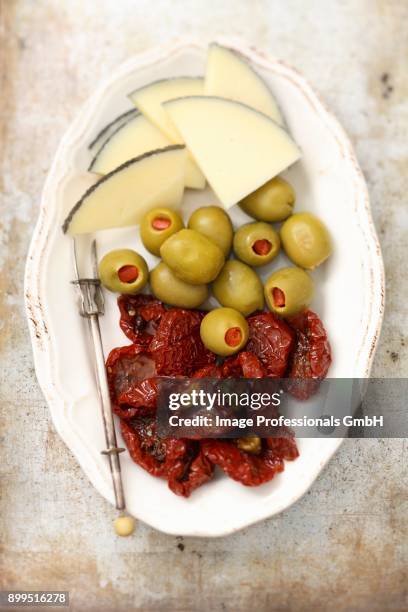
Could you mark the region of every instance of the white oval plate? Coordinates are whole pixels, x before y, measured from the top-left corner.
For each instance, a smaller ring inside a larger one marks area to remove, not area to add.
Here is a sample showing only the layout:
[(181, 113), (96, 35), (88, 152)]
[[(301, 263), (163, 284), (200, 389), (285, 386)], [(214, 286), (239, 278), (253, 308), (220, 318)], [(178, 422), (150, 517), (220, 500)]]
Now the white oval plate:
[[(108, 464), (100, 453), (104, 440), (85, 324), (78, 315), (74, 290), (70, 284), (73, 274), (70, 253), (70, 241), (59, 229), (67, 212), (94, 178), (85, 172), (92, 155), (86, 148), (103, 125), (130, 106), (125, 94), (157, 78), (182, 75), (203, 75), (205, 65), (205, 48), (190, 42), (157, 49), (129, 61), (108, 81), (101, 85), (79, 114), (61, 142), (44, 188), (39, 218), (32, 241), (26, 267), (26, 302), (37, 376), (50, 408), (55, 427), (99, 492), (113, 504), (113, 495)], [(329, 226), (334, 242), (334, 255), (317, 273), (317, 298), (312, 307), (320, 314), (328, 331), (333, 351), (332, 377), (368, 377), (380, 330), (384, 304), (384, 284), (381, 254), (371, 217), (366, 186), (348, 138), (302, 76), (283, 62), (267, 58), (239, 44), (221, 41), (240, 50), (271, 86), (282, 108), (291, 132), (303, 151), (303, 158), (287, 174), (298, 195), (297, 210), (307, 209), (317, 213)], [(211, 537), (225, 535), (282, 511), (304, 494), (341, 443), (339, 439), (303, 439), (299, 441), (300, 458), (286, 464), (285, 471), (269, 483), (257, 488), (247, 488), (221, 475), (192, 494), (188, 500), (175, 496), (164, 481), (152, 477), (132, 462), (127, 453), (121, 456), (128, 510), (137, 518), (162, 531), (173, 534)], [(107, 297), (107, 312), (103, 320), (103, 335), (106, 354), (112, 347), (129, 344), (118, 327), (118, 312), (113, 295)], [(100, 254), (114, 247), (127, 246), (138, 248), (137, 232), (133, 229), (102, 232), (97, 235)], [(187, 195), (184, 210), (207, 203), (215, 198), (207, 192)], [(247, 218), (242, 212), (234, 210), (233, 217), (237, 224)]]

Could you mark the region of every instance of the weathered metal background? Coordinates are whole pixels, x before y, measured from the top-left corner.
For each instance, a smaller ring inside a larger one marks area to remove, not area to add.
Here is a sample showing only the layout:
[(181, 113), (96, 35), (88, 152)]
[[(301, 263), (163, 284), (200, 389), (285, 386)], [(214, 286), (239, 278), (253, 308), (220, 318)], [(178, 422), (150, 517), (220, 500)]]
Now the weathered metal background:
[(383, 248), (387, 278), (387, 314), (373, 372), (374, 376), (408, 376), (407, 314), (408, 194), (408, 3), (402, 0), (284, 0), (184, 0), (0, 0), (0, 131), (1, 197), (0, 233), (1, 257), (0, 287), (1, 475), (1, 587), (9, 589), (69, 589), (73, 611), (96, 610), (208, 611), (219, 610), (298, 611), (321, 610), (382, 612), (407, 609), (407, 462), (405, 441), (347, 441), (310, 491), (301, 501), (282, 515), (230, 537), (211, 541), (167, 537), (140, 524), (134, 536), (124, 541), (113, 536), (111, 524), (115, 512), (92, 489), (69, 452), (56, 435), (35, 378), (23, 306), (22, 283), (25, 256), (37, 212), (42, 185), (61, 135), (97, 82), (129, 56), (168, 39), (187, 34), (209, 41), (218, 34), (239, 35), (267, 52), (284, 58), (303, 71), (340, 119), (353, 140), (370, 189), (375, 220)]

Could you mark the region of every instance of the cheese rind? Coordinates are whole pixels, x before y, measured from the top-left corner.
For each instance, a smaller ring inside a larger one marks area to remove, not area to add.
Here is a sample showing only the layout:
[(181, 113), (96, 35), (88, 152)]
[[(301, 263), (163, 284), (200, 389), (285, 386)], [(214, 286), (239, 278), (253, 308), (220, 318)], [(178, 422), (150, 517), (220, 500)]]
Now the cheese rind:
[(115, 169), (127, 161), (151, 151), (166, 147), (172, 144), (170, 140), (153, 124), (141, 114), (139, 114), (117, 129), (97, 152), (89, 168), (89, 171), (103, 175), (107, 174)]
[[(163, 79), (149, 84), (129, 94), (129, 98), (146, 118), (156, 125), (171, 142), (176, 144), (180, 143), (183, 144), (183, 139), (165, 109), (163, 103), (169, 100), (185, 96), (189, 96), (202, 95), (204, 90), (204, 79), (200, 77), (174, 77), (176, 78)], [(203, 189), (205, 186), (205, 179), (197, 165), (191, 156), (187, 160), (186, 179), (186, 186), (197, 189)]]
[(283, 118), (274, 96), (265, 82), (245, 60), (240, 54), (226, 47), (214, 43), (209, 46), (207, 58), (207, 63), (204, 90), (204, 95), (221, 97), (241, 102), (267, 115), (280, 125), (284, 125)]
[(166, 148), (149, 152), (135, 159), (130, 160), (102, 178), (86, 192), (73, 208), (64, 222), (62, 230), (72, 235), (92, 232), (105, 229), (124, 227), (137, 224), (147, 211), (156, 206), (162, 206), (175, 208), (180, 205), (184, 189), (185, 170), (187, 155), (186, 148), (181, 145), (172, 145)]
[(136, 108), (131, 108), (130, 110), (126, 111), (114, 119), (103, 127), (88, 146), (88, 149), (92, 151), (98, 151), (103, 145), (113, 134), (116, 130), (125, 124), (139, 113)]
[(229, 208), (295, 162), (300, 158), (300, 151), (295, 143), (285, 130), (267, 116), (243, 104), (217, 97), (195, 96), (169, 101), (164, 105), (211, 186), (225, 207)]

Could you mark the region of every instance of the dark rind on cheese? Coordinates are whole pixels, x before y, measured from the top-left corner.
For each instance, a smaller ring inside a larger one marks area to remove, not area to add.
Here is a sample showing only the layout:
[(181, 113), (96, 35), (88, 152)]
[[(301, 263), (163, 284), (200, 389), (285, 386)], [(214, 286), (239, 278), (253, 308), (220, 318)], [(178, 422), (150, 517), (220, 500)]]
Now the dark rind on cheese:
[(129, 117), (129, 119), (119, 125), (105, 141), (99, 149), (92, 160), (90, 165), (88, 169), (89, 172), (93, 172), (92, 168), (102, 151), (112, 138), (115, 135), (121, 130), (127, 126), (132, 120), (142, 116), (138, 111), (134, 116)]
[[(97, 142), (115, 123), (119, 122), (129, 116), (129, 121), (133, 115), (139, 114), (138, 108), (131, 108), (115, 118), (101, 130), (93, 140), (88, 146), (88, 149), (91, 150)], [(128, 122), (126, 121), (124, 124)]]
[(185, 149), (185, 145), (176, 144), (174, 145), (170, 145), (161, 149), (156, 149), (145, 153), (137, 157), (131, 159), (125, 162), (109, 173), (104, 176), (88, 189), (77, 203), (73, 207), (62, 225), (62, 229), (63, 233), (66, 233), (75, 214), (81, 206), (86, 198), (104, 182), (109, 179), (115, 174), (123, 170), (134, 163), (142, 161), (145, 158), (168, 151)]

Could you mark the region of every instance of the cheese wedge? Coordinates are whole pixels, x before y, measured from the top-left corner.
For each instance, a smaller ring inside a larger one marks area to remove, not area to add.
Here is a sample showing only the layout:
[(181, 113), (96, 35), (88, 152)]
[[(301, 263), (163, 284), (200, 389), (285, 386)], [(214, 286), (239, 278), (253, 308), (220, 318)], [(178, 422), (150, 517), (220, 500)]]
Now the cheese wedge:
[(145, 212), (156, 206), (160, 206), (176, 208), (180, 205), (184, 189), (185, 170), (187, 155), (186, 148), (181, 145), (172, 145), (166, 148), (150, 152), (129, 161), (105, 176), (89, 189), (75, 205), (64, 222), (62, 230), (72, 235), (87, 233), (110, 228), (124, 227), (138, 224)]
[(136, 108), (131, 108), (130, 110), (126, 111), (117, 117), (108, 124), (103, 127), (93, 140), (88, 146), (88, 149), (94, 151), (98, 151), (103, 145), (113, 134), (116, 130), (126, 123), (135, 116), (138, 112)]
[(138, 115), (119, 127), (104, 144), (98, 151), (89, 168), (89, 171), (99, 174), (104, 175), (112, 171), (127, 161), (151, 151), (166, 147), (172, 144), (170, 140), (153, 124), (141, 114)]
[[(129, 94), (130, 99), (145, 117), (155, 124), (172, 143), (183, 143), (182, 137), (172, 122), (163, 106), (163, 102), (176, 98), (187, 96), (202, 95), (204, 90), (204, 80), (200, 77), (177, 77), (173, 78), (156, 81)], [(205, 179), (192, 157), (190, 156), (187, 163), (186, 178), (186, 186), (197, 189), (203, 189), (205, 186)]]
[(274, 96), (267, 85), (240, 54), (226, 47), (214, 43), (209, 46), (204, 89), (204, 95), (222, 97), (241, 102), (267, 115), (280, 125), (285, 124)]
[(300, 152), (296, 144), (284, 129), (265, 115), (243, 104), (222, 98), (200, 96), (183, 98), (165, 103), (165, 107), (211, 186), (223, 204), (225, 208), (231, 207), (247, 195), (284, 170), (299, 159)]
[(129, 94), (129, 98), (142, 113), (147, 117), (174, 142), (180, 139), (180, 135), (171, 120), (163, 106), (163, 102), (176, 98), (190, 96), (203, 95), (204, 91), (204, 80), (200, 77), (175, 77), (156, 81)]

